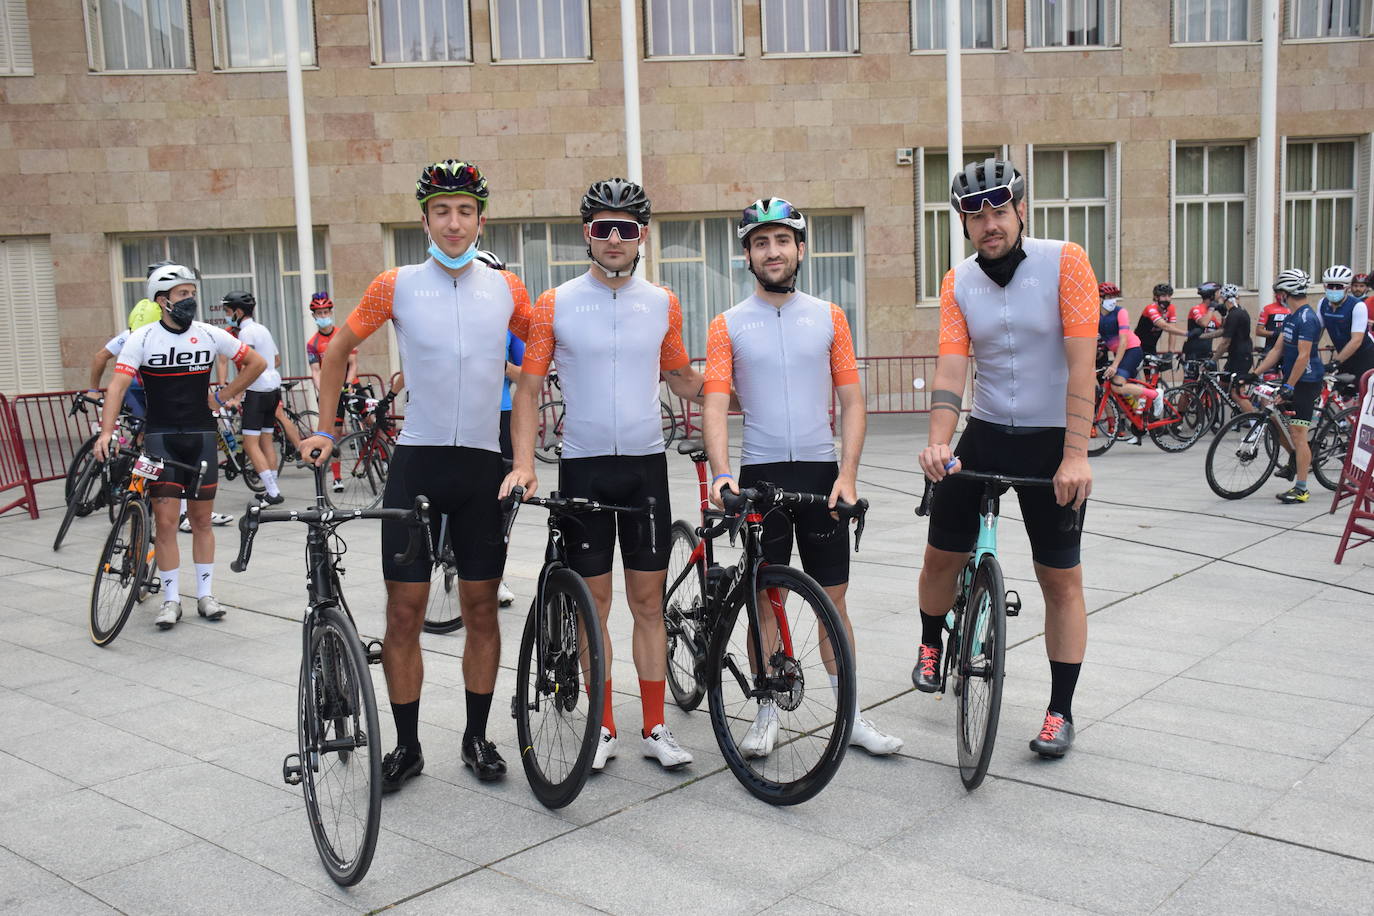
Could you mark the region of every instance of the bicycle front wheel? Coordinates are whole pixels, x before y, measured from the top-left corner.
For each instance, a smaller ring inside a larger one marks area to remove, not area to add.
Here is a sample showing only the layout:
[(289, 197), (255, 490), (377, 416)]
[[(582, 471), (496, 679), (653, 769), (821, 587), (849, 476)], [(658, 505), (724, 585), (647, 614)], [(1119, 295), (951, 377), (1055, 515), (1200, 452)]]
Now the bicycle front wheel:
[(706, 654), (704, 583), (704, 560), (692, 558), (699, 541), (691, 525), (682, 519), (672, 524), (667, 580), (669, 590), (665, 595), (662, 608), (667, 640), (667, 679), (669, 688), (677, 705), (685, 711), (691, 711), (700, 704), (705, 692), (698, 675), (699, 666)]
[(1218, 496), (1228, 499), (1239, 499), (1254, 493), (1268, 478), (1276, 466), (1280, 449), (1272, 423), (1266, 413), (1251, 412), (1236, 416), (1224, 424), (1209, 446), (1205, 464), (1205, 472), (1208, 485)]
[(531, 605), (519, 651), (514, 708), (521, 761), (535, 796), (548, 808), (560, 808), (574, 801), (589, 776), (601, 727), (606, 674), (600, 624), (592, 597), (583, 579), (568, 568), (553, 569), (544, 582), (542, 607), (538, 598)]
[(1090, 433), (1090, 444), (1087, 452), (1090, 457), (1095, 457), (1104, 453), (1110, 448), (1127, 423), (1119, 407), (1113, 398), (1099, 394), (1098, 399), (1098, 406)]
[(1164, 411), (1162, 419), (1169, 425), (1149, 427), (1148, 433), (1153, 442), (1162, 450), (1168, 452), (1182, 452), (1194, 445), (1201, 437), (1204, 431), (1203, 424), (1196, 422), (1196, 399), (1181, 388), (1171, 388), (1160, 392), (1157, 396), (1164, 398)]
[(52, 548), (55, 552), (59, 550), (74, 519), (79, 516), (83, 517), (91, 513), (94, 495), (98, 490), (100, 478), (100, 463), (95, 461), (89, 461), (83, 468), (79, 478), (74, 486), (71, 498), (68, 500), (64, 515), (54, 539)]
[(334, 447), (334, 460), (340, 461), (342, 490), (336, 492), (331, 489), (326, 493), (329, 503), (338, 510), (373, 509), (382, 501), (391, 459), (391, 449), (385, 438), (371, 430), (362, 430), (345, 435)]
[[(765, 566), (757, 574), (759, 644), (751, 633), (750, 614), (737, 606), (724, 611), (715, 629), (706, 672), (708, 701), (713, 729), (727, 765), (751, 794), (773, 805), (794, 805), (812, 798), (828, 784), (842, 762), (858, 710), (853, 655), (840, 617), (832, 601), (812, 578), (787, 566)], [(762, 660), (762, 670), (756, 670), (755, 648)]]
[(1339, 482), (1349, 447), (1350, 439), (1358, 425), (1358, 406), (1352, 406), (1332, 415), (1323, 415), (1322, 421), (1314, 429), (1311, 440), (1312, 472), (1320, 483), (1328, 490), (1335, 490)]
[(311, 832), (322, 863), (332, 879), (341, 886), (350, 886), (362, 879), (370, 865), (378, 837), (381, 808), (381, 735), (373, 687), (361, 641), (351, 620), (336, 607), (321, 608), (313, 626), (307, 656), (301, 668), (298, 697), (298, 731), (302, 782)]
[(954, 689), (957, 699), (956, 741), (961, 779), (967, 790), (973, 790), (982, 783), (991, 759), (999, 721), (1005, 663), (1006, 624), (1005, 588), (1000, 567), (994, 557), (986, 556), (977, 567), (967, 603), (958, 623), (958, 655), (956, 664)]
[(68, 466), (66, 475), (64, 479), (64, 500), (70, 503), (75, 485), (86, 465), (94, 461), (93, 447), (97, 436), (91, 436), (77, 450)]
[(439, 530), (438, 546), (435, 548), (433, 570), (423, 626), (426, 632), (441, 634), (455, 631), (463, 626), (458, 590), (458, 581), (452, 548), (448, 538), (449, 517), (444, 517)]
[(150, 572), (147, 568), (150, 532), (146, 505), (140, 500), (130, 499), (123, 503), (116, 521), (107, 537), (95, 572), (90, 603), (90, 635), (94, 644), (105, 647), (115, 639), (127, 621), (134, 605), (140, 599), (140, 590)]

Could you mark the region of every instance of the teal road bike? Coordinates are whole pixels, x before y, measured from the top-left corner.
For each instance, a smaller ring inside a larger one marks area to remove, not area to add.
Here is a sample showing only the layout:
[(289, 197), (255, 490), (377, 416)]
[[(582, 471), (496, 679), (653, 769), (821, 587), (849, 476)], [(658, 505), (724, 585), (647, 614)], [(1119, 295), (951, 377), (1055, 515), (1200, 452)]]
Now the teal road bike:
[[(956, 742), (961, 780), (968, 791), (976, 789), (984, 779), (993, 753), (1000, 715), (1007, 643), (1007, 618), (1018, 616), (1022, 603), (1017, 591), (1005, 589), (1002, 569), (997, 556), (997, 531), (1001, 495), (1009, 488), (1052, 486), (1051, 478), (1021, 477), (962, 470), (948, 476), (983, 483), (979, 512), (979, 532), (975, 548), (958, 577), (955, 601), (946, 617), (940, 693), (951, 692), (956, 700)], [(1065, 507), (1060, 524), (1063, 531), (1081, 528), (1082, 511)], [(928, 516), (935, 484), (926, 479), (922, 501), (915, 514)]]

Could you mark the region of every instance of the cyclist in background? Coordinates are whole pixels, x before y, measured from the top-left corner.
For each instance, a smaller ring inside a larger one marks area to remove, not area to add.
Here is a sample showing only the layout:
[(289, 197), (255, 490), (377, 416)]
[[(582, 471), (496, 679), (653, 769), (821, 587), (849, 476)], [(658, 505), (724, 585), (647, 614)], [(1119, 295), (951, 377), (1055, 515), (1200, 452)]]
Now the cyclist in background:
[(1320, 307), (1320, 315), (1326, 331), (1336, 352), (1329, 368), (1332, 372), (1353, 373), (1358, 379), (1366, 371), (1374, 367), (1374, 342), (1369, 335), (1369, 310), (1364, 300), (1350, 293), (1353, 274), (1348, 266), (1334, 264), (1323, 272), (1324, 297)]
[[(1166, 335), (1186, 340), (1188, 332), (1176, 326), (1176, 312), (1172, 301), (1173, 287), (1167, 283), (1160, 283), (1154, 287), (1151, 302), (1145, 306), (1135, 328), (1135, 332), (1145, 355), (1159, 355), (1158, 346), (1161, 336)], [(1170, 352), (1170, 345), (1166, 342), (1165, 353)]]
[(229, 325), (237, 330), (239, 340), (263, 357), (267, 364), (266, 368), (247, 388), (241, 409), (241, 424), (244, 451), (266, 489), (260, 501), (270, 506), (284, 502), (276, 480), (277, 463), (272, 444), (272, 436), (281, 399), (280, 355), (270, 330), (255, 320), (256, 300), (252, 293), (244, 290), (231, 290), (223, 296), (220, 304)]
[(1350, 289), (1351, 294), (1363, 300), (1367, 306), (1374, 305), (1374, 295), (1371, 295), (1371, 275), (1368, 273), (1356, 273), (1352, 279)]
[(1143, 360), (1144, 354), (1140, 341), (1131, 329), (1128, 311), (1119, 304), (1120, 289), (1115, 283), (1104, 282), (1098, 285), (1099, 304), (1098, 341), (1113, 355), (1105, 374), (1118, 394), (1140, 399), (1140, 411), (1149, 410), (1156, 419), (1163, 415), (1163, 398), (1162, 391), (1132, 381)]
[(1210, 341), (1200, 339), (1204, 332), (1216, 329), (1220, 326), (1220, 316), (1217, 312), (1215, 298), (1222, 288), (1220, 284), (1209, 281), (1200, 285), (1196, 290), (1201, 301), (1190, 309), (1187, 321), (1187, 339), (1184, 343), (1182, 352), (1185, 360), (1208, 360), (1212, 354)]
[[(1092, 474), (1087, 455), (1093, 410), (1094, 364), (1098, 309), (1097, 282), (1085, 251), (1074, 243), (1025, 237), (1025, 178), (1007, 161), (990, 159), (969, 164), (953, 177), (950, 200), (977, 252), (952, 268), (942, 281), (940, 336), (928, 444), (918, 458), (926, 477), (940, 483), (934, 493), (919, 588), (922, 635), (913, 681), (922, 693), (939, 691), (944, 620), (954, 600), (957, 578), (977, 540), (982, 484), (945, 476), (967, 464), (971, 470), (1053, 478), (1053, 488), (1028, 488), (1017, 493), (1046, 609), (1045, 639), (1051, 674), (1050, 700), (1040, 732), (1029, 744), (1040, 756), (1063, 757), (1074, 741), (1072, 702), (1086, 646), (1087, 621), (1080, 556), (1080, 530), (1062, 531), (1062, 506), (1081, 507), (1092, 490)], [(969, 370), (971, 349), (978, 354), (971, 416), (956, 448), (950, 450)], [(1016, 289), (1015, 303), (1005, 291)]]
[(1286, 294), (1281, 291), (1277, 283), (1273, 286), (1274, 301), (1261, 307), (1258, 317), (1256, 331), (1264, 341), (1261, 357), (1267, 356), (1276, 343), (1282, 340), (1282, 326), (1290, 311), (1286, 303)]
[[(506, 343), (505, 380), (502, 389), (500, 424), (500, 450), (508, 468), (513, 460), (513, 452), (511, 435), (512, 391), (514, 384), (518, 382), (525, 350), (525, 342), (508, 329)], [(480, 249), (475, 257), (494, 269), (506, 270), (504, 262), (492, 252)], [(515, 596), (503, 579), (498, 588), (498, 602), (503, 608), (514, 603)], [(403, 385), (403, 376), (397, 387), (398, 391)]]
[[(105, 366), (119, 355), (132, 332), (147, 324), (158, 320), (162, 310), (145, 298), (129, 312), (127, 329), (121, 332), (97, 350), (91, 361), (87, 395), (94, 398), (101, 397), (101, 380)], [(124, 403), (134, 417), (143, 418), (146, 412), (146, 394), (140, 375), (135, 375), (126, 393)]]
[(1281, 503), (1290, 504), (1308, 502), (1307, 476), (1311, 465), (1311, 452), (1308, 440), (1309, 427), (1324, 379), (1324, 367), (1318, 355), (1318, 346), (1324, 329), (1321, 319), (1307, 303), (1310, 278), (1302, 269), (1287, 269), (1280, 273), (1275, 284), (1276, 289), (1285, 294), (1287, 303), (1293, 310), (1283, 324), (1283, 345), (1272, 349), (1255, 370), (1260, 375), (1281, 363), (1283, 384), (1279, 396), (1293, 412), (1290, 428), (1295, 447), (1294, 464), (1294, 487), (1275, 496)]
[(1228, 374), (1232, 393), (1243, 412), (1253, 411), (1253, 406), (1241, 391), (1241, 382), (1250, 372), (1253, 362), (1253, 347), (1250, 315), (1238, 302), (1239, 290), (1234, 284), (1225, 284), (1219, 292), (1217, 298), (1217, 312), (1222, 318), (1222, 326), (1216, 330), (1204, 331), (1198, 338), (1204, 340), (1219, 339), (1215, 351), (1215, 356), (1219, 361), (1224, 355), (1226, 359), (1221, 371)]
[[(326, 291), (320, 291), (313, 294), (309, 306), (317, 331), (307, 342), (306, 347), (309, 367), (316, 392), (321, 414), (327, 409), (325, 398), (320, 398), (320, 376), (324, 357), (336, 332), (333, 303)], [(353, 389), (358, 385), (357, 366), (357, 349), (352, 349), (349, 354), (345, 369), (344, 385)], [(341, 492), (344, 488), (341, 478), (341, 462), (335, 459), (330, 465), (333, 492)], [(335, 409), (335, 424), (340, 427), (344, 420), (344, 405), (346, 393), (341, 389)]]

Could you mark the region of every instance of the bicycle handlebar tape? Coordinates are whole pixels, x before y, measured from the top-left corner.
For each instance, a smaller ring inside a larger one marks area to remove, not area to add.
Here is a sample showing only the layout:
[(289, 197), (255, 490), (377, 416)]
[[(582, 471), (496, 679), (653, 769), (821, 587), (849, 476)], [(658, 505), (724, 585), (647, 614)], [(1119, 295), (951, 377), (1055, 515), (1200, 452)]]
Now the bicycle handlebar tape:
[(254, 506), (240, 518), (239, 524), (240, 534), (240, 542), (238, 556), (230, 565), (231, 570), (236, 573), (242, 573), (248, 566), (251, 554), (252, 544), (257, 528), (257, 513), (260, 511), (258, 507)]
[(424, 535), (423, 540), (429, 563), (432, 564), (433, 560), (429, 542), (428, 517), (428, 510), (429, 504), (425, 496), (417, 496), (411, 518), (412, 523), (409, 534), (409, 539), (404, 553), (395, 554), (394, 559), (397, 564), (403, 566), (413, 563), (418, 555), (421, 545), (420, 533)]

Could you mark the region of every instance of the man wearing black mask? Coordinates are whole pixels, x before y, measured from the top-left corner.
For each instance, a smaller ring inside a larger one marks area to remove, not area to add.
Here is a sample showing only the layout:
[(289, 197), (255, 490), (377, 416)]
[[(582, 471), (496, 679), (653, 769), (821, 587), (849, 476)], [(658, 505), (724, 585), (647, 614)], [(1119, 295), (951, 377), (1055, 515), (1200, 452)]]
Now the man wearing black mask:
[[(225, 613), (212, 594), (215, 538), (210, 523), (217, 483), (217, 462), (214, 410), (234, 401), (266, 367), (265, 359), (224, 331), (197, 321), (196, 275), (186, 267), (174, 264), (158, 268), (148, 278), (147, 297), (161, 308), (162, 318), (133, 332), (122, 349), (105, 401), (102, 430), (93, 449), (97, 460), (106, 460), (121, 399), (135, 374), (142, 374), (148, 402), (143, 450), (150, 456), (170, 459), (193, 466), (205, 462), (207, 473), (197, 482), (189, 472), (168, 464), (151, 487), (155, 528), (155, 556), (164, 600), (155, 621), (160, 629), (170, 629), (182, 616), (179, 585), (180, 556), (177, 539), (180, 500), (185, 496), (192, 533), (199, 615), (215, 621)], [(218, 355), (233, 359), (239, 371), (234, 380), (218, 393), (210, 390), (211, 369)]]

